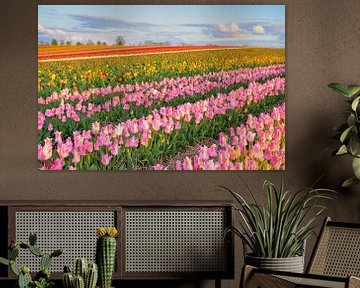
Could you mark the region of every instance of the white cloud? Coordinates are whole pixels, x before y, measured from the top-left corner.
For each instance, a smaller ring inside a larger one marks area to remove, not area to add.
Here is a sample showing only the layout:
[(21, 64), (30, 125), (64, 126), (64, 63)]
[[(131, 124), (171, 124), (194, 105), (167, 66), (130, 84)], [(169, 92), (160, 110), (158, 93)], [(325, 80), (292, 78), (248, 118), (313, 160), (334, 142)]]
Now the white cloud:
[(53, 35), (60, 36), (64, 36), (68, 34), (64, 31), (60, 29), (48, 29), (43, 26), (42, 25), (38, 23), (38, 33), (41, 34)]
[(259, 25), (255, 25), (257, 26), (253, 26), (253, 31), (257, 34), (265, 34), (265, 30), (263, 26)]
[(238, 24), (236, 23), (226, 24), (220, 23), (216, 25), (219, 32), (233, 34), (237, 34), (241, 32), (241, 30)]

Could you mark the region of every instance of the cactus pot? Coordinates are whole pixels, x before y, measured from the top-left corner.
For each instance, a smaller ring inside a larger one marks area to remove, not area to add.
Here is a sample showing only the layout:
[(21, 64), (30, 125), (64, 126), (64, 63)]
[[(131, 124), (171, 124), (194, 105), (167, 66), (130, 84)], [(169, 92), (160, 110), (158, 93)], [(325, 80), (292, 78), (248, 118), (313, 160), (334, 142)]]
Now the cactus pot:
[(272, 270), (277, 271), (295, 272), (299, 273), (303, 273), (304, 271), (304, 255), (286, 258), (269, 258), (257, 257), (250, 255), (252, 254), (247, 254), (245, 258), (245, 264), (253, 266), (259, 268)]

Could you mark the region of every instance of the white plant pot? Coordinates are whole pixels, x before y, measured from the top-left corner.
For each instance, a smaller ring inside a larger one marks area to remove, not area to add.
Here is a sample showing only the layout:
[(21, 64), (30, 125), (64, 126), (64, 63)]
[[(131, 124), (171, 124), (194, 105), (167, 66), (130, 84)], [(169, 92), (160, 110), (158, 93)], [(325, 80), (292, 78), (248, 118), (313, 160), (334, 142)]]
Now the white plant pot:
[(257, 257), (249, 255), (246, 255), (245, 260), (245, 264), (253, 266), (259, 268), (272, 270), (277, 271), (295, 272), (299, 273), (303, 273), (304, 271), (304, 256), (298, 256), (286, 258), (269, 258)]

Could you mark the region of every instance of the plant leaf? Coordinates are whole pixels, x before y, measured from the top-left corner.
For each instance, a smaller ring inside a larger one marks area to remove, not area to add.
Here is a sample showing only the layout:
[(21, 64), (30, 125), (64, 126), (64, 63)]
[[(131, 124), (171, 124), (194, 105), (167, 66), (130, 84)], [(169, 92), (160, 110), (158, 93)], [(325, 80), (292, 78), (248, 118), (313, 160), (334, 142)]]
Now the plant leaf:
[(347, 88), (348, 91), (351, 96), (358, 95), (356, 94), (360, 93), (360, 85), (348, 85)]
[(348, 90), (348, 86), (340, 83), (332, 83), (327, 86), (343, 96), (348, 97), (346, 98), (351, 98), (351, 96)]
[(347, 121), (347, 123), (349, 127), (351, 126), (355, 126), (356, 120), (356, 116), (352, 113), (348, 116)]
[(356, 156), (354, 157), (360, 156), (360, 139), (358, 135), (356, 134), (355, 134), (351, 136), (347, 146), (348, 150), (349, 151), (351, 155)]
[(15, 275), (19, 276), (20, 272), (21, 272), (20, 268), (17, 266), (15, 261), (10, 261), (10, 267), (12, 271)]
[(342, 145), (338, 150), (336, 153), (336, 155), (343, 155), (348, 153), (348, 151), (346, 145)]
[(5, 265), (9, 265), (9, 260), (2, 257), (0, 257), (0, 263)]
[(360, 181), (360, 158), (355, 157), (353, 160), (352, 165), (354, 173), (358, 180), (359, 179)]
[(356, 97), (353, 101), (351, 105), (352, 110), (355, 111), (356, 111), (357, 108), (360, 100), (360, 96)]
[(347, 188), (355, 184), (356, 184), (360, 183), (360, 180), (354, 177), (350, 178), (343, 182), (342, 187)]
[(343, 143), (351, 130), (353, 127), (351, 127), (353, 126), (349, 127), (345, 130), (343, 131), (340, 137), (340, 141)]

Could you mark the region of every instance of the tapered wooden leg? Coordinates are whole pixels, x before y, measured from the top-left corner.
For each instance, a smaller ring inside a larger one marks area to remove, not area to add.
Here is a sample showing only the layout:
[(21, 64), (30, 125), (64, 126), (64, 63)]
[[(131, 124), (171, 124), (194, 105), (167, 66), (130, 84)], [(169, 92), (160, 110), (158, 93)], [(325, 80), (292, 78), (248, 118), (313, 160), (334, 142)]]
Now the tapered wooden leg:
[(360, 278), (355, 277), (351, 276), (350, 278), (349, 276), (349, 286), (347, 287), (352, 288), (360, 288)]
[(242, 270), (241, 279), (240, 278), (240, 283), (239, 287), (241, 288), (245, 288), (249, 286), (248, 285), (254, 270), (254, 267), (253, 267), (249, 265), (245, 265)]
[[(242, 274), (242, 275), (240, 283), (240, 288), (272, 288), (276, 287), (281, 288), (295, 288), (296, 284), (283, 279), (277, 277), (270, 274), (258, 272), (256, 271), (257, 269), (251, 266), (247, 265), (243, 267)], [(358, 286), (354, 286), (354, 288), (356, 287)]]

